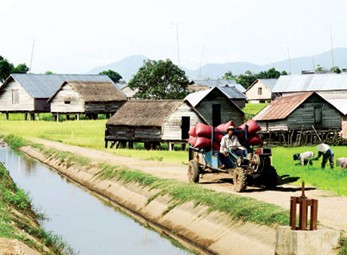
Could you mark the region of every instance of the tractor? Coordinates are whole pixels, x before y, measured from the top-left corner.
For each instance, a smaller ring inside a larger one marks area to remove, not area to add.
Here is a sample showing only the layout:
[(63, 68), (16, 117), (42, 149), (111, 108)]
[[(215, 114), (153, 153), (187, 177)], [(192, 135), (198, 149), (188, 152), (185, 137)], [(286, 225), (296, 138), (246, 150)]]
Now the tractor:
[[(278, 183), (278, 176), (276, 170), (271, 164), (271, 160), (272, 152), (271, 148), (257, 147), (259, 148), (251, 148), (248, 144), (248, 129), (246, 125), (245, 130), (237, 130), (234, 132), (244, 132), (245, 142), (245, 156), (238, 156), (234, 153), (233, 148), (229, 148), (227, 155), (227, 163), (224, 168), (221, 168), (221, 164), (218, 159), (219, 150), (215, 150), (212, 144), (211, 148), (196, 148), (190, 145), (189, 148), (189, 153), (188, 176), (190, 182), (198, 183), (201, 176), (205, 174), (214, 173), (229, 173), (233, 180), (234, 188), (236, 192), (241, 192), (246, 190), (247, 185), (258, 185), (265, 186), (265, 188), (271, 189), (276, 187)], [(214, 131), (211, 134), (211, 141), (214, 141)]]

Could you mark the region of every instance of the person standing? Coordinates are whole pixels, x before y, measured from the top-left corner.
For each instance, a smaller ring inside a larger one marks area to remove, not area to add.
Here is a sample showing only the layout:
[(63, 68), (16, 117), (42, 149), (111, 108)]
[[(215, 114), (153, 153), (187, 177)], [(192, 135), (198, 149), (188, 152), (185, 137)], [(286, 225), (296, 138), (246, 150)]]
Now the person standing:
[(325, 168), (325, 166), (328, 160), (329, 160), (331, 170), (332, 169), (334, 168), (334, 153), (328, 145), (324, 143), (322, 143), (317, 146), (318, 154), (318, 155), (316, 158), (317, 161), (322, 155), (323, 157), (321, 165), (322, 168)]

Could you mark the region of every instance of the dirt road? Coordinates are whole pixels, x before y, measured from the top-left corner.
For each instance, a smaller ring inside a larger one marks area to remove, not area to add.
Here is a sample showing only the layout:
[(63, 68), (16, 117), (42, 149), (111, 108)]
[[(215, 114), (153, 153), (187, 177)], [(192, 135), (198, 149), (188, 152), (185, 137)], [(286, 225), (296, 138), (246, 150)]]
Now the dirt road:
[[(132, 169), (137, 169), (161, 178), (173, 179), (181, 181), (188, 182), (187, 173), (187, 166), (170, 164), (164, 162), (148, 161), (127, 157), (117, 156), (110, 153), (61, 143), (42, 139), (33, 138), (32, 141), (54, 149), (71, 152), (71, 153), (89, 158), (95, 162), (106, 162), (110, 164), (126, 166)], [(275, 190), (266, 190), (255, 188), (248, 189), (243, 193), (235, 193), (231, 183), (229, 183), (226, 175), (223, 182), (220, 175), (206, 175), (200, 181), (201, 185), (205, 188), (221, 192), (231, 193), (278, 205), (286, 209), (289, 209), (290, 196), (301, 196), (301, 189), (287, 185), (280, 186)], [(330, 192), (318, 190), (311, 187), (306, 187), (305, 193), (307, 197), (317, 199), (319, 204), (318, 209), (318, 219), (321, 225), (338, 230), (347, 231), (347, 197), (336, 196)]]

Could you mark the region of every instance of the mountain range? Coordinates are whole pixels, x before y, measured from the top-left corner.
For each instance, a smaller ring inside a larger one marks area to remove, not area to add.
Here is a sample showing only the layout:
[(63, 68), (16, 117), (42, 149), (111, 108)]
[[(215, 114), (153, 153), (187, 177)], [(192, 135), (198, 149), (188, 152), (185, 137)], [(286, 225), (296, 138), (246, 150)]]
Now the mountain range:
[[(208, 79), (215, 79), (222, 78), (226, 72), (231, 71), (235, 75), (243, 74), (248, 70), (254, 73), (267, 70), (273, 67), (280, 71), (284, 70), (293, 74), (300, 74), (302, 70), (313, 70), (314, 65), (319, 65), (329, 70), (332, 65), (332, 58), (331, 51), (327, 51), (317, 55), (295, 58), (288, 60), (289, 59), (264, 65), (259, 65), (247, 62), (215, 63), (206, 64), (195, 70), (191, 70), (184, 67), (180, 67), (183, 69), (190, 80), (199, 79), (197, 80)], [(89, 73), (98, 73), (105, 70), (113, 70), (119, 73), (126, 81), (130, 80), (133, 76), (148, 58), (142, 55), (133, 55), (122, 60), (92, 69)], [(347, 48), (333, 48), (334, 61), (334, 65), (339, 67), (340, 69), (347, 68)]]

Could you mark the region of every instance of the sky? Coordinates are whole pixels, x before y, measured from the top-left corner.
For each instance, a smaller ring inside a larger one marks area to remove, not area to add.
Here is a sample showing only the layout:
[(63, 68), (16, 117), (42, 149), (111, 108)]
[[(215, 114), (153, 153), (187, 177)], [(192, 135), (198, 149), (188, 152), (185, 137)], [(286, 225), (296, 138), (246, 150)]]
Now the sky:
[(56, 73), (85, 73), (96, 67), (109, 64), (133, 55), (143, 55), (154, 60), (170, 58), (177, 65), (192, 69), (196, 69), (207, 63), (226, 63), (242, 61), (258, 64), (270, 64), (274, 62), (291, 58), (316, 55), (330, 49), (332, 43), (334, 47), (347, 47), (347, 0), (292, 0), (288, 1), (274, 0), (130, 0), (123, 1), (107, 0), (61, 0), (57, 1), (39, 0), (0, 0), (0, 54), (13, 64), (27, 63), (33, 73), (42, 73), (49, 71)]

